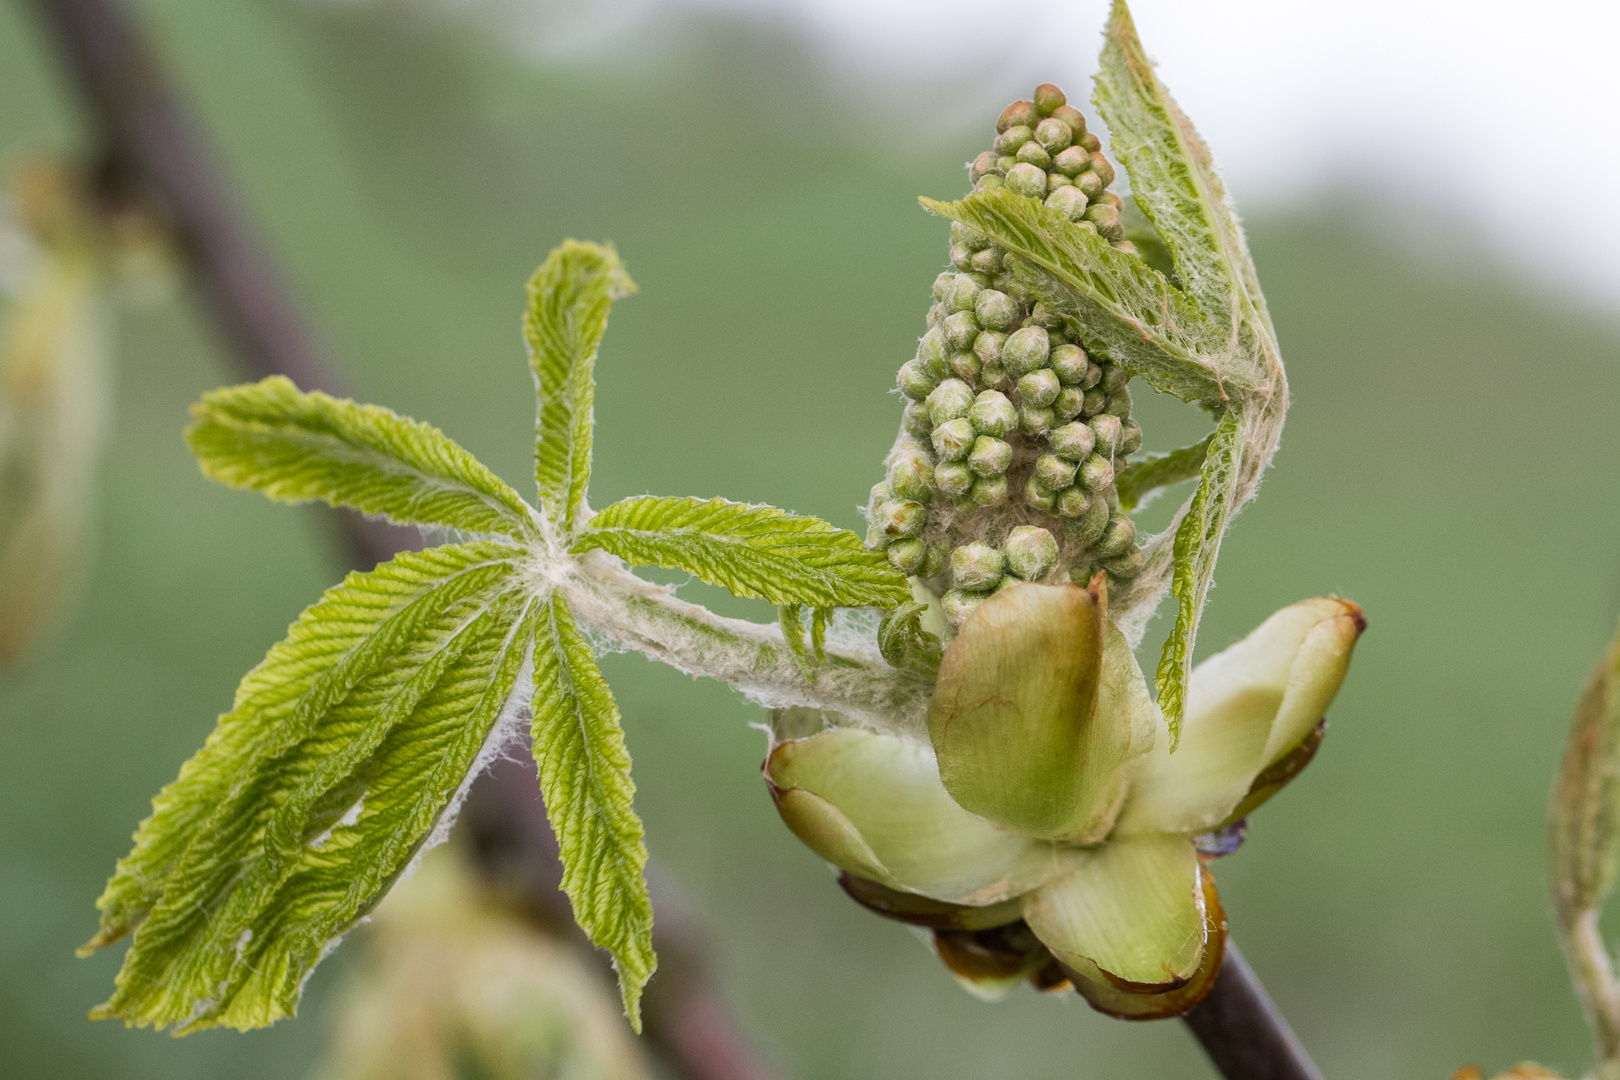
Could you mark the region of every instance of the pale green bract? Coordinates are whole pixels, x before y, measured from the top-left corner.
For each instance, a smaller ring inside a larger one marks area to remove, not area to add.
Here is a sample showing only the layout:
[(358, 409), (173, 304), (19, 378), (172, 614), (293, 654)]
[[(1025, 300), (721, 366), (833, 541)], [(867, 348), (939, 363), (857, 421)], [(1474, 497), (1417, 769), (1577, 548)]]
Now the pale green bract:
[(376, 406), (361, 405), (317, 392), (303, 394), (285, 377), (273, 376), (255, 384), (225, 388), (205, 395), (191, 410), (194, 421), (185, 438), (206, 475), (231, 487), (257, 490), (279, 501), (294, 503), (316, 499), (409, 524), (448, 526), (474, 533), (522, 537), (534, 531), (532, 511), (517, 493), (438, 429)]
[[(568, 602), (570, 593), (610, 614), (634, 612), (636, 645), (665, 660), (683, 655), (665, 642), (702, 628), (709, 674), (729, 680), (762, 650), (761, 626), (717, 618), (609, 565), (594, 547), (641, 562), (680, 566), (743, 594), (790, 604), (889, 606), (908, 595), (905, 581), (853, 534), (772, 508), (690, 499), (634, 499), (607, 508), (587, 530), (594, 360), (611, 301), (633, 289), (612, 249), (568, 240), (534, 275), (525, 325), (539, 395), (538, 510), (437, 429), (383, 409), (298, 390), (283, 377), (216, 391), (197, 404), (187, 438), (207, 476), (287, 502), (319, 500), (402, 522), (458, 530), (476, 539), (397, 557), (330, 590), (246, 678), (206, 744), (158, 796), (100, 900), (101, 927), (84, 952), (134, 934), (111, 999), (91, 1015), (188, 1032), (212, 1026), (257, 1028), (294, 1013), (303, 981), (340, 936), (379, 902), (424, 846), (442, 836), (458, 799), (528, 705), (542, 792), (558, 843), (564, 883), (580, 926), (614, 957), (630, 1022), (639, 1030), (640, 992), (655, 966), (643, 839), (617, 707)], [(881, 661), (840, 657), (837, 685), (845, 694), (882, 695)], [(777, 672), (773, 695), (803, 693), (809, 681)], [(817, 616), (811, 636), (819, 652), (825, 615)]]
[(599, 547), (633, 564), (683, 570), (741, 597), (761, 598), (779, 606), (800, 605), (815, 608), (868, 605), (890, 607), (909, 599), (909, 590), (880, 553), (868, 550), (855, 535), (814, 518), (797, 515), (772, 507), (709, 499), (638, 496), (614, 503), (596, 515), (574, 545), (576, 552)]

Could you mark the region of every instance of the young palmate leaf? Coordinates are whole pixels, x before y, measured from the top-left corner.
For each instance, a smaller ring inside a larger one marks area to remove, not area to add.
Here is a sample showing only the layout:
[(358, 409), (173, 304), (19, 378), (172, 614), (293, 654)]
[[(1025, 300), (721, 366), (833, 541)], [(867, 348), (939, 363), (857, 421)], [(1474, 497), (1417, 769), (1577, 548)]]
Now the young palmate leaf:
[(1236, 412), (1225, 414), (1211, 437), (1198, 488), (1176, 531), (1174, 543), (1174, 571), (1171, 592), (1177, 603), (1177, 618), (1162, 652), (1156, 676), (1157, 701), (1169, 726), (1172, 749), (1178, 739), (1185, 706), (1185, 690), (1191, 667), (1193, 642), (1227, 522), (1233, 507), (1233, 489), (1242, 451)]
[(741, 597), (761, 598), (779, 606), (797, 605), (815, 608), (872, 606), (891, 607), (910, 598), (909, 586), (880, 553), (867, 550), (856, 535), (815, 518), (794, 515), (777, 508), (712, 499), (639, 496), (616, 502), (598, 513), (574, 543), (575, 552), (598, 547), (633, 564), (683, 570)]
[(284, 640), (242, 681), (234, 707), (175, 781), (163, 790), (99, 903), (103, 925), (87, 951), (135, 931), (112, 997), (96, 1014), (185, 1031), (220, 1025), (244, 1030), (293, 1013), (302, 982), (333, 941), (376, 903), (429, 835), (458, 791), (511, 693), (524, 657), (513, 628), (525, 601), (512, 587), (523, 550), (491, 541), (403, 554), (369, 573), (354, 573), (303, 614)]
[(565, 533), (574, 528), (584, 501), (590, 473), (594, 393), (594, 364), (612, 301), (634, 292), (636, 288), (612, 247), (568, 240), (552, 252), (527, 285), (529, 304), (523, 324), (538, 400), (535, 472), (541, 505), (550, 520)]
[(532, 734), (542, 793), (563, 865), (563, 887), (571, 900), (576, 920), (596, 944), (612, 953), (631, 1027), (640, 1032), (639, 998), (656, 965), (651, 941), (653, 914), (643, 875), (646, 859), (642, 825), (632, 807), (633, 786), (616, 703), (562, 597), (554, 596), (538, 605), (534, 620)]
[(473, 533), (524, 536), (533, 533), (533, 513), (521, 497), (472, 456), (433, 426), (406, 418), (386, 409), (299, 390), (286, 377), (274, 376), (260, 382), (213, 391), (191, 408), (194, 421), (185, 436), (206, 475), (231, 487), (258, 490), (279, 501), (293, 503), (315, 499), (389, 518), (397, 523), (447, 526)]

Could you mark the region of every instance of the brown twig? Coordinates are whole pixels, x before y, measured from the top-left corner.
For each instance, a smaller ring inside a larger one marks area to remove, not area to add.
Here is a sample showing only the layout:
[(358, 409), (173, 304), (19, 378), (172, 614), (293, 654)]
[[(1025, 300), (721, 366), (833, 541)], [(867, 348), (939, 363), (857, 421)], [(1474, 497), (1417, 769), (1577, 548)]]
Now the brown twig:
[[(344, 394), (346, 385), (300, 314), (204, 146), (204, 141), (129, 13), (118, 0), (34, 0), (33, 4), (86, 103), (103, 158), (101, 173), (108, 195), (154, 203), (187, 260), (202, 301), (234, 354), (253, 377), (284, 374), (302, 389)], [(645, 1030), (655, 1053), (683, 1080), (776, 1080), (777, 1072), (761, 1063), (712, 987), (699, 930), (665, 887), (655, 901), (660, 965), (644, 997)], [(477, 783), (469, 803), (470, 827), (488, 878), (515, 890), (528, 911), (599, 961), (600, 956), (574, 924), (566, 898), (558, 889), (561, 873), (555, 842), (541, 806), (533, 764), (506, 761)], [(341, 511), (333, 516), (353, 565), (367, 569), (421, 543), (416, 533)]]
[(1322, 1075), (1235, 944), (1228, 937), (1219, 974), (1208, 995), (1183, 1018), (1201, 1044), (1214, 1065), (1227, 1080), (1323, 1080)]

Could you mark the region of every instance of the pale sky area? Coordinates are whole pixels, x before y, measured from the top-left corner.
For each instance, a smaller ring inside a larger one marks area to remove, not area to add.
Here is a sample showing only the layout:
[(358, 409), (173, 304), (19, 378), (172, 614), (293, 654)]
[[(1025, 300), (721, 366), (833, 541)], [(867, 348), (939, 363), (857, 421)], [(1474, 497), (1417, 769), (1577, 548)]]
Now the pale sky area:
[[(1620, 309), (1620, 3), (1589, 0), (1518, 0), (1140, 0), (1132, 6), (1142, 37), (1164, 80), (1205, 135), (1240, 207), (1255, 211), (1336, 189), (1390, 190), (1407, 206), (1461, 220), (1513, 249), (1513, 256)], [(590, 48), (674, 5), (761, 15), (807, 27), (838, 68), (885, 82), (960, 77), (945, 114), (977, 114), (1047, 78), (1086, 98), (1107, 0), (1005, 3), (994, 0), (595, 0), (585, 7), (542, 2), (549, 41)]]

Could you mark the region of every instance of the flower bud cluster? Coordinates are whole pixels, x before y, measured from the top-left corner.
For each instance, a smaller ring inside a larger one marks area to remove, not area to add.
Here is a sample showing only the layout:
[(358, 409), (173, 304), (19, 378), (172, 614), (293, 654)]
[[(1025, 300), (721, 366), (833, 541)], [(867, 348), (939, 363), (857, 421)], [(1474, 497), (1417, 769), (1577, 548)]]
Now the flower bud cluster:
[[(906, 400), (901, 435), (887, 460), (887, 478), (871, 490), (868, 546), (886, 551), (894, 568), (921, 579), (942, 597), (949, 621), (958, 625), (978, 602), (1011, 581), (1086, 580), (1099, 569), (1120, 581), (1133, 577), (1142, 565), (1132, 520), (1119, 511), (1115, 474), (1141, 445), (1142, 432), (1132, 416), (1127, 370), (1085, 352), (1074, 325), (1031, 298), (1010, 273), (1008, 253), (971, 229), (952, 224), (950, 257), (956, 269), (940, 274), (933, 285), (933, 302), (916, 355), (899, 369), (897, 387)], [(1114, 174), (1079, 112), (1068, 106), (1057, 87), (1042, 85), (1032, 101), (1015, 102), (1000, 116), (996, 148), (972, 164), (976, 188), (1002, 184), (1058, 207), (1123, 250), (1134, 251), (1119, 232), (1117, 198), (1105, 190)]]
[[(1097, 232), (1117, 248), (1135, 254), (1135, 246), (1125, 239), (1121, 218), (1122, 203), (1118, 195), (1108, 190), (1115, 177), (1114, 168), (1101, 151), (1099, 138), (1087, 130), (1084, 115), (1067, 103), (1061, 90), (1049, 83), (1037, 88), (1033, 101), (1015, 101), (1000, 114), (994, 148), (979, 154), (970, 167), (975, 191), (1000, 186), (1041, 201), (1085, 229)], [(953, 247), (953, 261), (959, 252)]]

